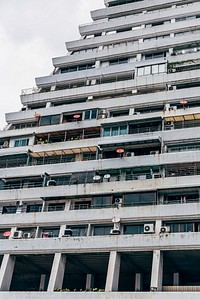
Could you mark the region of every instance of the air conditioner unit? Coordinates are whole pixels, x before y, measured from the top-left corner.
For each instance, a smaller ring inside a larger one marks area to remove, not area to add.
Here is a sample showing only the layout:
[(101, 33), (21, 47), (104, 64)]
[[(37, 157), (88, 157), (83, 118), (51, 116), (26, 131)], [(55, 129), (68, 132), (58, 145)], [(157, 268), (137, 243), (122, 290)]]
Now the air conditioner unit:
[(101, 109), (100, 111), (99, 109), (98, 115), (98, 119), (102, 119), (107, 117), (107, 110), (103, 109)]
[(72, 235), (72, 231), (69, 227), (68, 229), (65, 229), (63, 237), (71, 237)]
[(120, 234), (120, 230), (118, 229), (111, 229), (110, 231), (110, 235), (119, 235)]
[(176, 71), (176, 69), (169, 69), (169, 73), (175, 73)]
[(54, 180), (48, 180), (47, 182), (47, 186), (56, 186), (57, 184), (58, 183)]
[(126, 157), (134, 157), (135, 155), (135, 153), (133, 152), (127, 152), (126, 155)]
[(155, 233), (155, 228), (154, 224), (144, 224), (144, 233)]
[(150, 151), (150, 155), (152, 155), (159, 154), (159, 150), (155, 151)]
[(123, 200), (121, 199), (123, 198), (115, 198), (114, 205), (119, 205), (117, 206), (121, 205)]
[(131, 152), (127, 152), (126, 155), (126, 157), (131, 157), (132, 155), (132, 153)]
[(162, 226), (160, 230), (160, 233), (169, 233), (170, 231), (170, 226)]
[(14, 233), (13, 231), (13, 236), (11, 236), (15, 239), (22, 239), (23, 235), (23, 232), (21, 231), (15, 231)]
[(167, 122), (165, 126), (166, 129), (170, 129), (170, 130), (174, 128), (174, 122)]
[(23, 238), (26, 239), (30, 239), (31, 237), (31, 233), (26, 232), (23, 234)]

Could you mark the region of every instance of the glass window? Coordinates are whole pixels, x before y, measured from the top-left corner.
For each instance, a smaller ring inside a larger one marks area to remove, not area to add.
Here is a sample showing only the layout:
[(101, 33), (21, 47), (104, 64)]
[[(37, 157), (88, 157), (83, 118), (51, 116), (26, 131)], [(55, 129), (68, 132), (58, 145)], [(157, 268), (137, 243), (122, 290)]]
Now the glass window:
[(87, 227), (71, 227), (72, 231), (72, 235), (73, 237), (80, 236), (87, 236)]
[(60, 229), (58, 228), (46, 228), (42, 230), (42, 238), (51, 238), (58, 237), (59, 235), (59, 233)]
[(93, 197), (92, 200), (92, 206), (95, 208), (105, 208), (110, 207), (112, 203), (112, 199), (111, 196), (95, 196), (97, 197)]
[(91, 119), (96, 119), (97, 117), (97, 109), (93, 109), (91, 110), (85, 111), (84, 119), (86, 120)]
[(91, 115), (91, 119), (96, 119), (97, 117), (97, 109), (94, 109), (90, 112), (92, 112)]
[(150, 66), (146, 66), (144, 69), (144, 75), (149, 75), (151, 72), (151, 67)]
[(138, 68), (138, 76), (140, 76), (144, 75), (144, 68), (142, 67), (140, 68)]
[(59, 124), (60, 122), (60, 115), (55, 115), (51, 116), (45, 116), (41, 117), (40, 124), (41, 126), (45, 126), (50, 125)]
[(110, 128), (104, 128), (103, 135), (105, 137), (110, 136)]
[(160, 64), (159, 66), (158, 64), (159, 72), (160, 73), (165, 72), (165, 64)]
[(51, 125), (58, 124), (60, 123), (60, 115), (54, 115), (53, 117), (52, 115), (51, 121)]
[(94, 229), (94, 234), (92, 235), (96, 236), (105, 235), (110, 235), (110, 232), (113, 227), (114, 226), (95, 226)]
[(84, 119), (86, 120), (90, 119), (90, 110), (86, 111), (85, 110), (85, 114)]
[(51, 121), (51, 116), (43, 116), (42, 118), (41, 116), (40, 125), (43, 126), (50, 125)]
[(120, 130), (119, 134), (122, 135), (123, 135), (127, 134), (127, 127), (125, 124), (124, 126), (120, 126)]
[(15, 206), (4, 206), (3, 208), (3, 212), (1, 213), (6, 214), (12, 214), (16, 213), (17, 207)]
[(115, 136), (118, 135), (118, 127), (112, 127), (111, 136)]
[(31, 205), (27, 206), (27, 211), (25, 212), (29, 213), (36, 212), (41, 212), (42, 208), (42, 205), (38, 204), (38, 206), (36, 203), (35, 205)]
[(124, 234), (142, 234), (144, 229), (144, 225), (125, 225), (124, 228)]
[(27, 146), (29, 141), (29, 139), (22, 139), (20, 140), (16, 140), (14, 144), (14, 147)]
[(152, 74), (155, 74), (159, 72), (159, 70), (158, 65), (153, 65), (152, 68)]

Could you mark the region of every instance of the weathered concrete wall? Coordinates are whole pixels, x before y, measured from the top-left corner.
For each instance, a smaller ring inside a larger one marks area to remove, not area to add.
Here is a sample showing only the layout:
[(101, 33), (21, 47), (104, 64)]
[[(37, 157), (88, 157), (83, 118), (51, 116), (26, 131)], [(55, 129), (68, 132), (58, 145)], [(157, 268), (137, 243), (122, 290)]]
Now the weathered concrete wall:
[(1, 292), (0, 295), (0, 299), (6, 299), (4, 298), (11, 299), (112, 299), (149, 299), (170, 299), (198, 299), (200, 298), (200, 294), (199, 292), (195, 293), (190, 292), (184, 293), (173, 293), (169, 292), (163, 293), (160, 292), (156, 293), (120, 293), (122, 292), (117, 293), (113, 293), (107, 292), (109, 293), (94, 292), (90, 293), (86, 292), (81, 293), (75, 292), (52, 293), (46, 292), (40, 292), (36, 293), (32, 292)]

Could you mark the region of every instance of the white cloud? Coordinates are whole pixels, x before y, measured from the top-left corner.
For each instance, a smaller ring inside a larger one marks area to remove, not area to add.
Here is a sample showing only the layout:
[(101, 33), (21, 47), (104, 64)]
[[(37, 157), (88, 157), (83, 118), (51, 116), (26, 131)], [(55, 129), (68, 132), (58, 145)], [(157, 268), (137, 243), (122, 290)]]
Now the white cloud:
[(77, 39), (80, 37), (78, 33), (78, 25), (84, 23), (91, 22), (90, 11), (91, 10), (103, 7), (103, 0), (77, 0), (73, 1), (69, 0), (8, 0), (0, 0), (0, 85), (1, 89), (0, 110), (0, 129), (5, 125), (4, 116), (5, 112), (17, 111), (21, 108), (20, 97), (21, 89), (35, 86), (35, 77), (48, 75), (53, 69), (51, 61), (52, 57), (60, 56), (66, 54), (65, 41)]

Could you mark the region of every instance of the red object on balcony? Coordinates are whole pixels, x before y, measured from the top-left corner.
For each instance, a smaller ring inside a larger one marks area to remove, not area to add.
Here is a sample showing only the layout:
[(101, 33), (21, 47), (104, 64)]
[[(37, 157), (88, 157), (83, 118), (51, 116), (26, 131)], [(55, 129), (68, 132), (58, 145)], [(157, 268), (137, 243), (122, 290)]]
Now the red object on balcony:
[(39, 118), (41, 115), (39, 113), (35, 113), (34, 116), (34, 117)]
[(11, 235), (11, 231), (7, 231), (2, 234), (4, 235), (2, 236), (7, 237)]
[(82, 116), (80, 114), (76, 114), (74, 115), (73, 116), (74, 119), (78, 119)]
[(124, 149), (120, 148), (115, 151), (119, 154), (123, 154), (124, 153)]
[(183, 100), (180, 100), (180, 104), (182, 104), (183, 105), (188, 103), (189, 102), (185, 99), (181, 99)]

